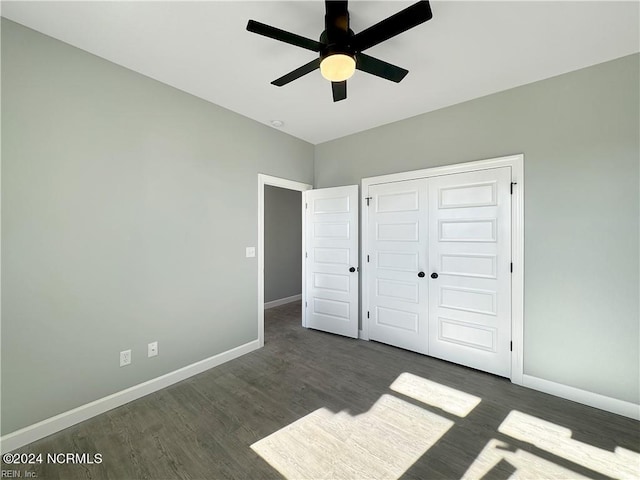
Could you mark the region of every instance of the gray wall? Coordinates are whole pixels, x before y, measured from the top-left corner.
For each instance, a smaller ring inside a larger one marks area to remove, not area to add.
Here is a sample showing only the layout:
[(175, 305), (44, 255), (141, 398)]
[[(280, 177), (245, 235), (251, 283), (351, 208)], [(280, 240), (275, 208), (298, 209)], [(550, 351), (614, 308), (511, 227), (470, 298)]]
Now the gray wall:
[[(493, 95), (314, 147), (297, 139), (2, 19), (2, 435), (9, 432), (250, 341), (257, 338), (257, 260), (244, 258), (244, 247), (257, 244), (257, 172), (313, 183), (313, 152), (317, 187), (358, 183), (363, 177), (524, 152), (527, 195), (525, 199), (525, 373), (633, 402), (639, 402), (639, 238), (639, 61), (636, 55)], [(133, 348), (133, 365), (118, 368), (118, 351)], [(146, 359), (146, 343), (159, 340), (160, 356)]]
[[(257, 258), (245, 259), (245, 247), (257, 244), (257, 172), (309, 183), (313, 182), (313, 146), (309, 144), (3, 19), (2, 33), (2, 434), (9, 432), (224, 351), (257, 339)], [(133, 364), (119, 368), (119, 351), (133, 348)], [(160, 356), (147, 359), (145, 345), (158, 340)]]
[(302, 282), (301, 276), (302, 266), (302, 245), (301, 192), (266, 185), (264, 195), (265, 214), (264, 233), (264, 301), (267, 302), (301, 294)]
[(521, 153), (525, 155), (525, 272), (524, 373), (634, 403), (640, 402), (639, 225), (639, 116), (639, 55), (634, 55), (443, 109), (316, 146), (315, 155), (315, 184), (318, 188), (358, 183), (364, 177)]

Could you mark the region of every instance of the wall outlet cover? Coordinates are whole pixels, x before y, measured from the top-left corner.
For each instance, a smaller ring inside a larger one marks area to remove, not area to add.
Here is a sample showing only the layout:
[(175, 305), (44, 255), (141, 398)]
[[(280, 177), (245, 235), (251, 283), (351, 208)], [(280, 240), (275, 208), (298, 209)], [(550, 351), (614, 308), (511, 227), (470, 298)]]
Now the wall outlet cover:
[(158, 343), (157, 341), (148, 344), (148, 357), (153, 357), (158, 355)]
[(122, 367), (131, 364), (132, 357), (132, 353), (130, 349), (129, 350), (121, 351), (120, 354), (120, 367)]
[(256, 255), (256, 248), (254, 247), (246, 247), (246, 257), (248, 258), (255, 257)]

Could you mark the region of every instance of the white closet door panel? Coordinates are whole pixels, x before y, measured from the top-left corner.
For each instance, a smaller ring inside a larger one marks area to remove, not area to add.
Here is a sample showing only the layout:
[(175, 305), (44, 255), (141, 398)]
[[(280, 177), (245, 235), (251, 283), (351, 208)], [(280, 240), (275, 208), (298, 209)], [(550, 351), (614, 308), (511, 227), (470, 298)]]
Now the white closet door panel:
[(511, 307), (511, 199), (510, 190), (511, 174), (509, 167), (429, 178), (429, 272), (429, 355), (507, 377), (510, 375)]
[(427, 220), (425, 216), (427, 204), (427, 179), (416, 180), (370, 186), (368, 193), (370, 200), (368, 210), (369, 263), (371, 274), (367, 280), (369, 292), (369, 339), (427, 354), (428, 340), (427, 301), (428, 276), (418, 277), (419, 272), (425, 272), (428, 266), (427, 249)]

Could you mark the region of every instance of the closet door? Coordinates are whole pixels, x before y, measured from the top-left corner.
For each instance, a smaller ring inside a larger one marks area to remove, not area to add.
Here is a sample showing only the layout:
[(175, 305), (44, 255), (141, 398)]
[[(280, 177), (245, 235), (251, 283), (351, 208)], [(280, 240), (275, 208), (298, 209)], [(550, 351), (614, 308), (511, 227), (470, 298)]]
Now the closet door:
[(510, 166), (474, 172), (446, 175), (429, 179), (429, 290), (429, 355), (506, 377), (510, 377), (511, 305), (511, 200), (510, 189), (511, 175)]
[(427, 302), (428, 296), (427, 217), (427, 179), (419, 179), (369, 186), (368, 195), (370, 201), (367, 210), (368, 218), (369, 274), (365, 288), (369, 288), (369, 339), (374, 340), (421, 353), (427, 353), (428, 341)]

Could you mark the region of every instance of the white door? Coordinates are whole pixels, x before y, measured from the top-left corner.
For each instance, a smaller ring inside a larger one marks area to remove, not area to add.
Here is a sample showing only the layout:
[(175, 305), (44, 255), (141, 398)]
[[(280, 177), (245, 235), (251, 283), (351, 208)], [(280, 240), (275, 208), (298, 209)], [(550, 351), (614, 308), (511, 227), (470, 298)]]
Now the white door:
[(509, 377), (511, 364), (511, 167), (490, 169), (373, 185), (369, 185), (368, 229), (367, 236), (368, 274), (364, 285), (368, 290), (369, 304), (367, 308), (369, 338), (499, 375)]
[(358, 338), (358, 204), (358, 185), (312, 190), (302, 192), (305, 211), (305, 254), (304, 326), (354, 338)]
[(511, 175), (510, 166), (474, 172), (447, 175), (429, 178), (429, 271), (429, 355), (506, 377), (510, 377), (511, 355), (510, 349), (511, 333), (511, 200), (510, 189)]
[(371, 185), (368, 191), (369, 204), (367, 208), (369, 249), (368, 254), (368, 281), (369, 301), (369, 338), (413, 351), (427, 353), (428, 339), (427, 305), (429, 280), (425, 273), (428, 269), (427, 244), (427, 179)]

